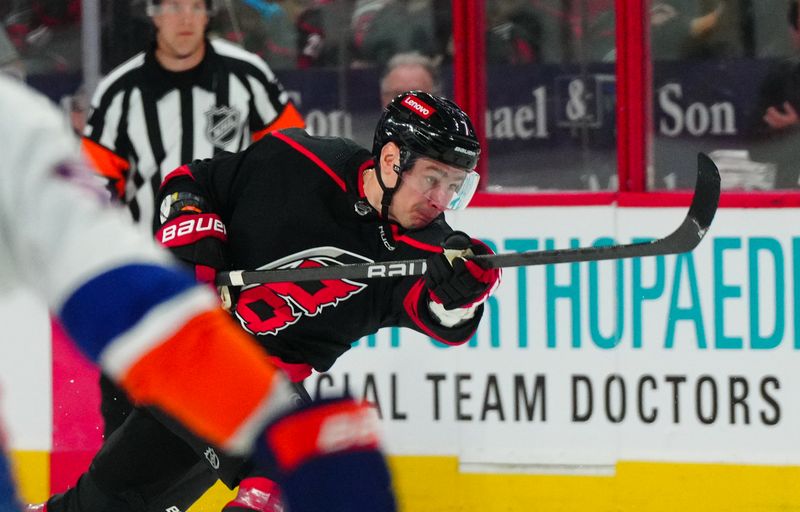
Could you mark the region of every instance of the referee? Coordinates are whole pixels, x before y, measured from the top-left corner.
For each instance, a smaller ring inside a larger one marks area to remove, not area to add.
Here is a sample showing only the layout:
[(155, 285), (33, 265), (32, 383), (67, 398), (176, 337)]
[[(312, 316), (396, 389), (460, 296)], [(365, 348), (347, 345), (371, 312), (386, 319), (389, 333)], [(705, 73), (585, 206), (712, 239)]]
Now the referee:
[[(111, 71), (100, 83), (94, 94), (83, 138), (83, 146), (97, 168), (108, 180), (110, 189), (129, 209), (134, 221), (149, 233), (158, 217), (154, 202), (163, 177), (182, 164), (210, 157), (221, 151), (238, 152), (270, 131), (290, 127), (304, 127), (303, 119), (270, 69), (260, 57), (224, 40), (209, 40), (206, 35), (209, 18), (215, 10), (213, 0), (148, 0), (147, 11), (155, 28), (155, 40), (148, 48)], [(127, 461), (149, 475), (151, 483), (146, 489), (138, 489), (151, 510), (183, 510), (217, 479), (202, 461), (197, 463), (174, 490), (172, 468), (147, 465), (151, 454), (131, 452)], [(105, 423), (104, 446), (97, 457), (105, 462), (103, 455), (120, 437), (111, 435), (130, 417), (127, 430), (137, 430), (156, 447), (176, 445), (151, 433), (164, 431), (146, 411), (139, 411), (131, 416), (132, 406), (123, 392), (103, 374), (100, 379), (102, 415)], [(91, 512), (105, 510), (107, 497), (100, 489), (124, 485), (112, 469), (120, 460), (98, 465), (96, 473), (85, 473), (73, 489), (50, 500), (48, 507), (53, 512)], [(186, 447), (166, 457), (173, 461), (197, 460), (197, 455)]]
[(303, 119), (270, 69), (260, 57), (226, 41), (206, 39), (206, 29), (214, 9), (213, 0), (148, 0), (147, 11), (155, 27), (155, 42), (146, 50), (136, 55), (110, 72), (100, 83), (92, 99), (91, 112), (84, 134), (84, 147), (100, 171), (108, 180), (112, 192), (129, 207), (133, 219), (149, 231), (155, 216), (154, 199), (163, 178), (180, 165), (196, 159), (209, 158), (221, 151), (237, 152), (270, 131), (290, 127), (304, 127)]

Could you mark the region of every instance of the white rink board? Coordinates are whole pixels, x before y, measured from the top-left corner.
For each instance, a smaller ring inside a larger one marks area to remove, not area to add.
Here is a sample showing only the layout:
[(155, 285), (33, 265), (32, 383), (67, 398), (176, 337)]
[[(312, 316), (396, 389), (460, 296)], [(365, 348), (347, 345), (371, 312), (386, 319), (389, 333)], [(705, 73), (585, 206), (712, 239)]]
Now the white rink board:
[(50, 342), (50, 319), (44, 304), (27, 291), (16, 290), (10, 294), (0, 294), (0, 324), (2, 328), (0, 347), (0, 431), (5, 429), (8, 445), (16, 450), (50, 450), (52, 433), (52, 408)]
[[(409, 331), (382, 332), (374, 339), (364, 339), (338, 362), (319, 387), (341, 389), (346, 374), (352, 393), (378, 400), (391, 453), (458, 455), (462, 464), (542, 466), (559, 465), (612, 465), (618, 460), (776, 464), (800, 464), (800, 340), (795, 332), (795, 297), (800, 294), (797, 272), (800, 244), (796, 229), (800, 216), (797, 209), (720, 209), (708, 236), (691, 255), (551, 267), (550, 285), (545, 268), (507, 269), (493, 305), (496, 321), (485, 315), (474, 346), (438, 348), (426, 337)], [(494, 244), (502, 252), (553, 239), (557, 248), (568, 247), (571, 238), (586, 246), (605, 236), (626, 244), (634, 237), (662, 237), (676, 228), (687, 211), (683, 208), (534, 208), (472, 209), (454, 216), (452, 224)], [(537, 381), (540, 387), (530, 419), (523, 400), (532, 401)], [(589, 384), (594, 398), (590, 415), (587, 404)], [(633, 295), (640, 299), (634, 322)], [(573, 318), (572, 304), (579, 304), (579, 314)], [(306, 384), (313, 394), (316, 384)], [(625, 409), (621, 395), (624, 382)]]

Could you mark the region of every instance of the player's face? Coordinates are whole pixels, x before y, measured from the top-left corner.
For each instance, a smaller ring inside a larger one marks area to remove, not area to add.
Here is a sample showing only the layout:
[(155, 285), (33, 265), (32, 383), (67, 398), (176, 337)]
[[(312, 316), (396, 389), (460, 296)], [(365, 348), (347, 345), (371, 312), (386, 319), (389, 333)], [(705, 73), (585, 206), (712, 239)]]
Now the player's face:
[(406, 229), (417, 229), (428, 225), (440, 214), (445, 210), (461, 187), (467, 175), (465, 171), (428, 158), (419, 158), (410, 169), (403, 172), (389, 210), (390, 217)]
[[(204, 32), (209, 20), (205, 0), (163, 0), (152, 18), (157, 30), (157, 49), (156, 54), (163, 65), (169, 69), (175, 67), (180, 70), (186, 66), (180, 66), (180, 62), (189, 62), (192, 66), (197, 64), (202, 58), (204, 51)], [(169, 66), (176, 63), (177, 66)]]

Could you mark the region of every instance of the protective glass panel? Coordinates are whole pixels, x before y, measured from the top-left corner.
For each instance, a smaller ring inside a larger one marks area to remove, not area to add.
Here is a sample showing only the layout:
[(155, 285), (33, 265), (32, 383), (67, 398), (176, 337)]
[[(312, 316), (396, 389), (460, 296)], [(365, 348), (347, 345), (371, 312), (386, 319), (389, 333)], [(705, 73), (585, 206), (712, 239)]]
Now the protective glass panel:
[(73, 120), (77, 130), (81, 128), (86, 103), (72, 97), (81, 85), (82, 61), (82, 36), (80, 0), (0, 0), (0, 72), (7, 73), (22, 79), (51, 98), (54, 102), (61, 102)]
[[(486, 50), (488, 79), (486, 129), (488, 140), (488, 189), (504, 191), (616, 190), (616, 154), (614, 13), (613, 0), (487, 0)], [(292, 96), (314, 135), (350, 137), (365, 147), (371, 147), (374, 127), (383, 105), (398, 92), (411, 89), (427, 90), (452, 97), (452, 13), (449, 1), (417, 0), (398, 1), (386, 0), (209, 0), (214, 12), (208, 28), (209, 35), (235, 41), (264, 60)], [(88, 95), (81, 93), (80, 0), (14, 0), (3, 4), (4, 25), (20, 55), (28, 65), (30, 82), (76, 113), (77, 127)], [(106, 73), (152, 43), (155, 32), (147, 13), (147, 0), (116, 1), (96, 0), (100, 13), (100, 74)], [(73, 73), (66, 78), (51, 79), (54, 72)], [(42, 59), (50, 59), (44, 67), (38, 67)], [(48, 37), (36, 39), (40, 32)]]
[(707, 152), (720, 168), (723, 189), (736, 190), (797, 189), (800, 176), (800, 134), (798, 119), (800, 108), (800, 82), (796, 1), (768, 0), (735, 2), (714, 0), (653, 1), (650, 16), (653, 65), (654, 165), (648, 181), (651, 189), (683, 189), (693, 187), (695, 154), (699, 151)]
[(374, 129), (384, 104), (401, 92), (415, 89), (451, 95), (451, 46), (451, 10), (449, 1), (413, 0), (400, 2), (385, 0), (287, 0), (280, 2), (233, 0), (220, 3), (212, 26), (215, 33), (240, 43), (247, 49), (261, 56), (275, 72), (304, 115), (309, 131), (316, 135), (348, 137), (371, 149)]
[(601, 191), (617, 189), (616, 123), (615, 108), (615, 17), (613, 0), (540, 0), (534, 1), (508, 0), (486, 2), (487, 105), (486, 127), (489, 144), (488, 191), (553, 191), (566, 190)]
[(80, 1), (9, 0), (0, 3), (0, 19), (3, 23), (0, 27), (0, 65), (5, 71), (12, 69), (21, 75), (30, 76), (58, 73), (68, 73), (79, 71), (81, 66), (81, 42)]

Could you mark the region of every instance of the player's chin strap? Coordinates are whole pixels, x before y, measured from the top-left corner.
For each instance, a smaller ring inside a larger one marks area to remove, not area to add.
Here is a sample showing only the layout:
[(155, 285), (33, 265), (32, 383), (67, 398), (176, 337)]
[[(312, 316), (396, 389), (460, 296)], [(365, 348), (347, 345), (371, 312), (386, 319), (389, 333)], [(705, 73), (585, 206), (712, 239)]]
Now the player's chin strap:
[(396, 186), (388, 188), (383, 180), (379, 161), (375, 174), (380, 187), (382, 189), (381, 210), (380, 214), (382, 218), (388, 220), (389, 208), (395, 192), (400, 185), (401, 173), (408, 169), (414, 163), (410, 158), (411, 154), (409, 150), (405, 148), (400, 148), (400, 154), (399, 156), (400, 164), (393, 164), (393, 169), (397, 176)]
[[(379, 185), (382, 190), (381, 209), (380, 214), (383, 219), (388, 219), (389, 207), (392, 201), (394, 193), (397, 187), (397, 186), (390, 188), (385, 185), (379, 168), (375, 173)], [(399, 173), (400, 167), (395, 164), (394, 169), (398, 174), (398, 182), (400, 178)]]

